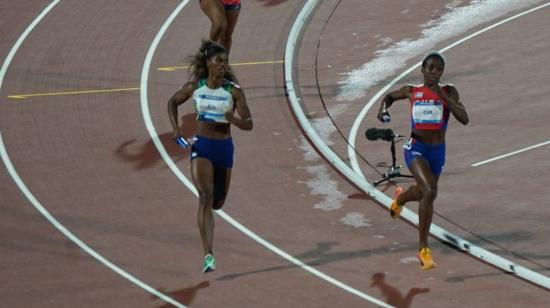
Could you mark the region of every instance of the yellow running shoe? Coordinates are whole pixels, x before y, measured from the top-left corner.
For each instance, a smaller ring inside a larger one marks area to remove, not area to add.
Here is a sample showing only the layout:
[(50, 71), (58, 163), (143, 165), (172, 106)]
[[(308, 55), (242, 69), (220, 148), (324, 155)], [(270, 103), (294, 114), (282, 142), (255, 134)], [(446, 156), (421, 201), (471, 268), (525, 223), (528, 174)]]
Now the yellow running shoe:
[(428, 270), (434, 268), (436, 265), (434, 261), (433, 260), (430, 248), (426, 247), (420, 249), (418, 256), (419, 262), (420, 260), (420, 265), (423, 270)]
[(390, 214), (393, 219), (394, 217), (394, 219), (399, 217), (402, 210), (403, 205), (399, 205), (397, 202), (397, 200), (399, 196), (403, 191), (403, 188), (402, 188), (398, 186), (397, 187), (394, 193), (394, 199), (391, 205), (390, 210)]

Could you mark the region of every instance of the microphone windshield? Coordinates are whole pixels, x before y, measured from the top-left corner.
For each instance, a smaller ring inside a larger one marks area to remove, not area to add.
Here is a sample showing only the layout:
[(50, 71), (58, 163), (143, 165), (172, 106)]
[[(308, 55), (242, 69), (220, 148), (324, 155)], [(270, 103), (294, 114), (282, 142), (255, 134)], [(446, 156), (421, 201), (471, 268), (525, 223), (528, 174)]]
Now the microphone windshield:
[(370, 128), (366, 130), (365, 135), (367, 139), (371, 141), (380, 140), (390, 141), (394, 138), (394, 134), (392, 129), (386, 129)]

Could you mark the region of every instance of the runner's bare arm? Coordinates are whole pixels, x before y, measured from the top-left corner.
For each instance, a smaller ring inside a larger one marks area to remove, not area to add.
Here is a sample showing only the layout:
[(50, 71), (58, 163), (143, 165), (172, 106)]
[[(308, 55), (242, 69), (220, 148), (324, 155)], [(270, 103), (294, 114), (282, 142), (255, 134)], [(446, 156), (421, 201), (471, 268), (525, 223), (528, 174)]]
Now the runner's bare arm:
[(246, 102), (246, 98), (244, 92), (239, 88), (234, 88), (233, 94), (233, 98), (235, 99), (237, 110), (239, 118), (235, 117), (232, 111), (225, 112), (226, 119), (231, 123), (243, 130), (252, 130), (253, 126), (252, 116)]
[(409, 98), (410, 94), (411, 86), (405, 86), (397, 90), (389, 93), (385, 96), (384, 97), (381, 102), (377, 118), (382, 121), (382, 118), (383, 114), (386, 110), (388, 108), (392, 105), (394, 101)]
[(445, 100), (446, 103), (454, 117), (461, 123), (466, 126), (469, 122), (469, 117), (465, 108), (465, 107), (460, 100), (459, 94), (457, 90), (454, 86), (448, 86), (446, 91), (442, 91), (439, 87), (438, 95)]
[(188, 82), (168, 100), (168, 112), (169, 116), (173, 129), (173, 138), (177, 138), (177, 137), (182, 135), (181, 129), (178, 123), (178, 114), (177, 107), (182, 104), (189, 99), (192, 95), (196, 87), (196, 82)]

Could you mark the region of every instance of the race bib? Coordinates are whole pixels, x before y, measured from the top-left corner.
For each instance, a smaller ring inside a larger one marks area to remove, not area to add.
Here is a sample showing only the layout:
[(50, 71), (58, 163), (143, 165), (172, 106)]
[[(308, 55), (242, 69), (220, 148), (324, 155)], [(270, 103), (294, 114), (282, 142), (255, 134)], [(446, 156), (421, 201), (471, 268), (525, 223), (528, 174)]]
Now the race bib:
[(442, 122), (443, 118), (443, 104), (439, 101), (434, 103), (433, 101), (416, 101), (413, 106), (412, 113), (412, 118), (415, 123), (422, 124), (438, 124)]

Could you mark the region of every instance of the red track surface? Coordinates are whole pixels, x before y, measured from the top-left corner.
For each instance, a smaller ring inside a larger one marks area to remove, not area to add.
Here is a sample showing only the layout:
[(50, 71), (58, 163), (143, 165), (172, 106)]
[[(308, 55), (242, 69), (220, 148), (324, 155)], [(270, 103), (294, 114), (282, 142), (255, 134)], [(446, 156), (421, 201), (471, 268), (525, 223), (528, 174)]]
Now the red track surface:
[[(0, 131), (14, 167), (35, 197), (65, 226), (102, 255), (140, 279), (186, 305), (197, 307), (353, 307), (374, 305), (300, 269), (261, 246), (218, 217), (216, 221), (215, 247), (220, 269), (204, 276), (200, 271), (202, 249), (196, 225), (196, 198), (163, 163), (144, 126), (138, 91), (33, 97), (22, 100), (9, 99), (8, 95), (94, 89), (138, 88), (145, 54), (157, 32), (179, 1), (131, 1), (61, 1), (26, 39), (10, 66), (0, 92)], [(224, 210), (243, 225), (298, 259), (359, 290), (397, 307), (544, 307), (550, 304), (548, 292), (432, 240), (438, 268), (422, 273), (414, 259), (417, 247), (417, 230), (402, 222), (390, 220), (387, 212), (362, 196), (318, 157), (310, 161), (304, 155), (302, 134), (289, 110), (285, 96), (282, 63), (247, 66), (234, 66), (253, 112), (255, 127), (250, 134), (233, 129), (237, 152), (231, 190)], [(547, 8), (496, 29), (446, 53), (449, 60), (446, 76), (458, 87), (473, 121), (469, 126), (450, 125), (447, 167), (443, 176), (435, 211), (457, 223), (462, 229), (436, 216), (434, 222), (496, 253), (549, 276), (550, 244), (548, 240), (550, 211), (543, 200), (549, 181), (548, 147), (473, 169), (469, 164), (548, 139), (548, 56), (549, 28)], [(97, 262), (64, 237), (31, 206), (3, 167), (0, 176), (1, 215), (0, 274), (4, 283), (0, 293), (0, 301), (4, 307), (164, 307), (169, 306)], [(298, 80), (306, 109), (319, 118), (325, 117), (316, 86), (314, 59), (317, 54), (320, 93), (329, 107), (341, 103), (335, 99), (340, 74), (371, 60), (375, 44), (369, 45), (379, 33), (396, 41), (418, 35), (414, 28), (429, 21), (438, 1), (423, 1), (412, 8), (398, 0), (386, 1), (383, 6), (355, 1), (344, 1), (327, 20), (337, 1), (325, 1), (317, 8), (299, 47)], [(189, 175), (189, 159), (169, 141), (170, 126), (166, 113), (166, 100), (187, 78), (185, 70), (159, 71), (157, 67), (183, 65), (209, 31), (209, 24), (194, 0), (178, 16), (161, 41), (152, 63), (148, 86), (151, 117), (165, 147), (184, 174)], [(289, 29), (305, 1), (245, 1), (235, 35), (231, 62), (281, 61)], [(10, 13), (0, 21), (0, 56), (4, 59), (19, 36), (49, 2), (0, 2), (1, 11)], [(324, 195), (314, 194), (307, 183), (323, 190), (333, 186), (342, 199), (331, 212), (314, 208), (326, 200)], [(363, 103), (364, 99), (354, 102), (334, 120), (345, 136)], [(358, 148), (372, 163), (387, 159), (387, 147), (359, 140)], [(393, 113), (396, 131), (407, 132), (406, 106)], [(369, 220), (367, 226), (356, 228), (343, 223), (341, 218), (362, 216)], [(332, 134), (333, 148), (347, 158), (344, 139)], [(497, 243), (501, 249), (473, 237), (464, 228)], [(370, 112), (363, 128), (378, 125)], [(324, 170), (324, 178), (315, 182), (312, 170)], [(510, 255), (510, 251), (536, 261), (539, 266)], [(407, 8), (412, 10), (407, 19), (395, 16)], [(364, 169), (370, 181), (377, 177), (365, 164)], [(367, 48), (352, 49), (358, 41), (367, 43)], [(183, 107), (182, 114), (192, 113), (191, 104)], [(318, 51), (319, 33), (327, 25)], [(366, 93), (371, 97), (384, 83)], [(417, 72), (408, 81), (419, 82)]]

